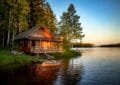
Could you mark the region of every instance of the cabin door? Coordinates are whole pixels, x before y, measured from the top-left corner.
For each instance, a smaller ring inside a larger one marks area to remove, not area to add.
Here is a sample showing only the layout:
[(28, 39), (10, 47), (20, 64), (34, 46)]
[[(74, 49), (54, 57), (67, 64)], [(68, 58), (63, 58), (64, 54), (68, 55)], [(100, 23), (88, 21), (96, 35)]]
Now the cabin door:
[(31, 45), (33, 49), (34, 47), (35, 49), (36, 44), (35, 41), (32, 41)]

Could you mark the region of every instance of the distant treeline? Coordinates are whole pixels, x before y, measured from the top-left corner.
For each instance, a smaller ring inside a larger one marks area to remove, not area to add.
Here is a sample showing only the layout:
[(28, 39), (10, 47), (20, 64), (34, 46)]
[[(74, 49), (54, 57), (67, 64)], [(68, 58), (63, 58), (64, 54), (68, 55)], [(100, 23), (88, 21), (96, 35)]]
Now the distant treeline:
[(120, 47), (120, 43), (116, 43), (118, 44), (112, 44), (104, 45), (100, 45), (100, 47)]
[(94, 44), (88, 43), (72, 43), (72, 44), (74, 48), (79, 47), (94, 47)]

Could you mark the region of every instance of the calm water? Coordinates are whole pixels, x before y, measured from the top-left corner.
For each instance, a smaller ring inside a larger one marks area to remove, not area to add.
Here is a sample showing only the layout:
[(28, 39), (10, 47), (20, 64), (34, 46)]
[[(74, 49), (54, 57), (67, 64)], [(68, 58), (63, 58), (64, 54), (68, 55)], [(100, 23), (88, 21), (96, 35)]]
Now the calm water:
[(1, 67), (0, 72), (0, 85), (40, 85), (120, 85), (120, 48), (82, 48), (81, 51), (83, 52), (82, 55), (76, 58), (70, 59), (62, 60), (61, 66), (53, 67), (41, 67), (41, 65), (39, 64), (34, 64), (22, 66), (21, 67), (17, 66), (11, 66), (7, 65), (7, 66)]

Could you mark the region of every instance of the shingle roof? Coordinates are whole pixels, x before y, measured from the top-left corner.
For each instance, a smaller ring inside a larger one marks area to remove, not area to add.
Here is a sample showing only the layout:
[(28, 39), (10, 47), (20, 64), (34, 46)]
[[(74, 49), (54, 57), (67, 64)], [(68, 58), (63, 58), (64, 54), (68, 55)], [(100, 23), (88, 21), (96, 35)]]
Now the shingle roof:
[(34, 32), (40, 28), (41, 27), (34, 27), (30, 29), (19, 34), (15, 37), (15, 40), (26, 38), (28, 38), (31, 33)]
[[(60, 35), (56, 35), (50, 39), (51, 38), (43, 37), (34, 37), (30, 36), (30, 34), (36, 31), (40, 28), (44, 28), (42, 27), (34, 27), (30, 29), (17, 35), (15, 38), (15, 40), (25, 39), (36, 40), (46, 40), (55, 41), (59, 41), (57, 42), (61, 41), (58, 36)], [(47, 31), (47, 29), (43, 29), (46, 31)]]
[(62, 41), (58, 38), (56, 38), (52, 37), (54, 38), (50, 38), (44, 37), (45, 38), (35, 37), (29, 37), (26, 39), (34, 40), (38, 40), (51, 41), (59, 42)]

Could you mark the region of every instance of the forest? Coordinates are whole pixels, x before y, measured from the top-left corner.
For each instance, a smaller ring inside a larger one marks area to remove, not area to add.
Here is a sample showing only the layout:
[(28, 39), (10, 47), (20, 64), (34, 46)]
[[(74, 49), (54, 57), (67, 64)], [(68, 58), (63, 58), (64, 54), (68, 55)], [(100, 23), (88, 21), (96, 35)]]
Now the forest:
[(66, 46), (70, 46), (70, 41), (75, 39), (79, 39), (82, 40), (82, 39), (85, 35), (83, 34), (81, 24), (79, 20), (80, 18), (80, 16), (76, 14), (76, 12), (75, 8), (73, 4), (69, 4), (69, 5), (66, 11), (63, 12), (60, 17), (61, 17), (60, 21), (59, 22), (56, 18), (56, 13), (55, 15), (50, 5), (47, 0), (0, 0), (0, 48), (13, 48), (15, 43), (14, 39), (16, 35), (24, 31), (33, 28), (31, 27), (40, 26), (47, 27), (51, 33), (58, 34), (64, 36), (64, 42)]

